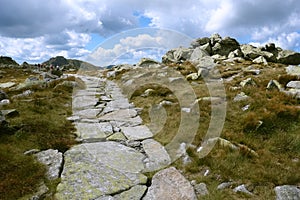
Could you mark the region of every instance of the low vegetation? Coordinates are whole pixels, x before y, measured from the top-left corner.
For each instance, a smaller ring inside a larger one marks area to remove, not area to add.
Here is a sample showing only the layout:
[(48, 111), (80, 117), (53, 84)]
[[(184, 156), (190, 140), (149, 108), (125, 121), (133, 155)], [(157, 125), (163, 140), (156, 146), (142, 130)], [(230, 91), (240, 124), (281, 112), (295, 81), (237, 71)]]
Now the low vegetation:
[[(46, 86), (48, 87), (35, 86), (29, 87), (33, 94), (15, 99), (11, 99), (11, 103), (1, 108), (2, 110), (11, 109), (16, 109), (19, 115), (7, 119), (11, 128), (11, 132), (1, 133), (0, 138), (0, 199), (17, 199), (28, 194), (34, 193), (38, 185), (44, 180), (48, 187), (54, 189), (53, 185), (57, 185), (57, 181), (47, 181), (44, 176), (45, 172), (44, 166), (37, 162), (32, 155), (24, 155), (24, 152), (33, 149), (45, 150), (48, 149), (57, 149), (63, 153), (70, 147), (75, 144), (75, 138), (73, 134), (74, 128), (71, 122), (67, 121), (66, 118), (71, 115), (72, 111), (71, 106), (72, 88), (66, 86), (54, 87), (66, 80), (75, 81), (74, 77), (67, 77), (69, 78), (54, 81)], [(21, 83), (30, 75), (37, 76), (29, 70), (25, 70), (18, 68), (13, 69), (5, 68), (0, 69), (5, 74), (0, 82), (13, 81)], [(21, 90), (12, 90), (6, 89), (5, 91), (9, 97), (24, 92)]]
[[(224, 80), (227, 102), (227, 114), (223, 130), (220, 137), (225, 139), (236, 145), (240, 145), (245, 148), (241, 148), (237, 151), (224, 147), (216, 145), (212, 151), (205, 157), (200, 159), (196, 147), (200, 146), (207, 131), (211, 117), (211, 109), (212, 103), (208, 101), (199, 101), (200, 113), (200, 121), (196, 136), (192, 144), (187, 150), (191, 162), (187, 164), (183, 163), (182, 159), (177, 160), (173, 165), (180, 169), (188, 179), (206, 183), (210, 191), (215, 191), (202, 199), (273, 199), (275, 195), (273, 188), (278, 185), (300, 185), (300, 133), (300, 109), (299, 105), (300, 101), (275, 89), (266, 90), (269, 80), (277, 80), (283, 85), (292, 80), (298, 80), (298, 77), (287, 75), (284, 69), (285, 65), (271, 63), (267, 66), (255, 64), (247, 61), (243, 63), (229, 64), (221, 64), (217, 67)], [(175, 96), (166, 88), (155, 85), (144, 85), (135, 91), (131, 100), (137, 107), (143, 108), (141, 116), (146, 124), (151, 124), (150, 112), (153, 107), (163, 101), (172, 101), (173, 105), (163, 105), (168, 116), (163, 128), (154, 138), (165, 145), (175, 136), (180, 123), (181, 109)], [(198, 98), (207, 97), (209, 93), (204, 81), (201, 79), (190, 82)], [(190, 73), (195, 73), (195, 68), (189, 63), (171, 64), (169, 66), (179, 71), (185, 76)], [(232, 192), (232, 188), (243, 183), (254, 195), (247, 195)], [(256, 84), (236, 89), (241, 81), (251, 77)], [(234, 102), (233, 99), (239, 92), (243, 92), (250, 97), (244, 101)], [(216, 191), (217, 186), (223, 182), (233, 182), (231, 187), (221, 191)], [(251, 65), (254, 70), (259, 68), (261, 72), (258, 76), (245, 70)], [(259, 156), (257, 157), (249, 154), (247, 148), (254, 150)], [(148, 89), (154, 90), (146, 97), (142, 94)], [(205, 170), (209, 170), (208, 175), (204, 176)], [(245, 111), (241, 110), (246, 106), (249, 107)]]

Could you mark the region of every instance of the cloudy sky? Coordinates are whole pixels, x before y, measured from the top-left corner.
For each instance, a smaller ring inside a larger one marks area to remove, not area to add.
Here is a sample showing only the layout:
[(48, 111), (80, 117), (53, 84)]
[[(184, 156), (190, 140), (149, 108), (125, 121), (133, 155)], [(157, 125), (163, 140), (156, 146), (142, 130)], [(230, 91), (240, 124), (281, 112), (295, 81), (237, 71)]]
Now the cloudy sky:
[[(123, 52), (132, 53), (127, 58), (145, 57), (149, 52), (155, 54), (162, 53), (164, 48), (180, 44), (182, 39), (209, 36), (214, 33), (219, 33), (222, 37), (229, 36), (234, 37), (241, 43), (248, 43), (263, 44), (269, 42), (273, 42), (286, 49), (300, 51), (300, 7), (299, 0), (177, 0), (52, 0), (44, 1), (38, 0), (1, 0), (0, 7), (0, 55), (13, 57), (20, 64), (24, 61), (35, 63), (44, 61), (54, 56), (61, 55), (68, 58), (85, 59), (94, 55), (105, 57), (105, 60), (111, 60), (120, 57), (126, 58)], [(145, 51), (139, 51), (131, 52), (132, 49), (148, 49)], [(142, 31), (136, 28), (147, 28)], [(153, 27), (157, 31), (151, 31)], [(183, 35), (181, 39), (177, 35)], [(176, 34), (168, 34), (172, 32)]]

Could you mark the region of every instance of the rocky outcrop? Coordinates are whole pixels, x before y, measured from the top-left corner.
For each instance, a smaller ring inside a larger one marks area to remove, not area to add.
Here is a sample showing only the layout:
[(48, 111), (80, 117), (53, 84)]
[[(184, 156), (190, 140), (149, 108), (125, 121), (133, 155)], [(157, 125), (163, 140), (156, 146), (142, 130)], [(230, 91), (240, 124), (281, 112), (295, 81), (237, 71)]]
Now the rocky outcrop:
[(243, 59), (251, 60), (255, 63), (261, 64), (262, 63), (266, 65), (268, 61), (269, 62), (296, 65), (300, 65), (300, 53), (287, 50), (283, 50), (278, 47), (276, 47), (274, 43), (269, 43), (262, 47), (256, 47), (252, 45), (248, 44), (244, 44), (240, 45), (236, 39), (230, 37), (226, 37), (222, 38), (219, 34), (213, 34), (212, 36), (208, 37), (199, 38), (193, 41), (190, 48), (184, 48), (182, 47), (168, 51), (162, 58), (163, 63), (179, 63), (188, 60), (193, 61), (197, 55), (196, 60), (200, 59), (206, 56), (210, 56), (216, 61), (221, 61), (226, 60), (229, 62), (238, 62), (243, 61)]
[(162, 62), (165, 63), (177, 63), (185, 61), (189, 59), (193, 51), (194, 50), (190, 49), (181, 47), (179, 48), (173, 49), (168, 51), (162, 58)]
[(299, 65), (300, 63), (300, 53), (291, 51), (289, 50), (283, 50), (278, 53), (277, 60), (278, 63), (294, 65)]
[(240, 45), (234, 38), (226, 37), (225, 38), (218, 40), (217, 41), (212, 47), (212, 54), (218, 54), (222, 56), (228, 56), (230, 52), (232, 52), (240, 49)]
[(165, 169), (157, 173), (153, 176), (151, 185), (148, 190), (143, 200), (154, 200), (158, 199), (171, 200), (183, 200), (181, 199), (190, 200), (197, 200), (196, 195), (194, 189), (190, 183), (191, 182), (187, 181), (179, 171), (173, 167), (172, 167)]

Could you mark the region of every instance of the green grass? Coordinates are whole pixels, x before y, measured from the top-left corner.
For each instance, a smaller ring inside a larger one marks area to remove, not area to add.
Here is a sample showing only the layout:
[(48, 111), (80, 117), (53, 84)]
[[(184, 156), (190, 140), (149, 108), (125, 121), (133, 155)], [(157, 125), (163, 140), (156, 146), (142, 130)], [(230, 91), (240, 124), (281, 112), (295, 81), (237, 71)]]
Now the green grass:
[[(39, 87), (34, 87), (30, 88), (34, 93), (29, 96), (12, 100), (11, 104), (1, 109), (15, 109), (19, 112), (19, 116), (8, 119), (10, 126), (14, 129), (13, 133), (0, 135), (0, 195), (1, 199), (16, 199), (25, 196), (34, 192), (41, 181), (45, 181), (51, 192), (55, 191), (55, 187), (58, 183), (57, 180), (49, 181), (45, 180), (45, 167), (36, 161), (33, 156), (23, 154), (26, 150), (35, 149), (45, 150), (48, 149), (57, 149), (62, 152), (64, 152), (76, 143), (74, 133), (73, 135), (74, 128), (71, 122), (67, 121), (66, 118), (71, 115), (72, 111), (71, 106), (72, 88), (66, 87), (60, 87), (54, 90), (55, 86), (64, 80), (59, 80), (52, 83), (45, 88)], [(17, 82), (22, 82), (30, 75), (30, 72), (25, 72), (21, 69), (6, 69), (6, 77), (14, 77)], [(23, 92), (21, 91), (12, 91), (6, 90), (7, 94), (10, 96)], [(74, 77), (70, 77), (65, 80), (75, 81)], [(6, 78), (0, 81), (5, 82)]]
[[(275, 195), (273, 188), (278, 185), (290, 184), (295, 185), (300, 185), (300, 162), (292, 161), (300, 158), (300, 101), (286, 95), (276, 90), (265, 90), (269, 80), (277, 80), (284, 86), (289, 80), (297, 80), (297, 77), (286, 75), (284, 65), (271, 63), (267, 67), (246, 61), (235, 65), (218, 65), (221, 77), (226, 78), (238, 74), (236, 78), (224, 84), (226, 90), (227, 106), (226, 118), (221, 137), (235, 144), (242, 144), (252, 149), (258, 153), (259, 157), (253, 157), (242, 149), (235, 151), (216, 145), (212, 151), (205, 157), (200, 159), (195, 147), (187, 150), (192, 162), (186, 165), (180, 159), (172, 164), (183, 172), (188, 179), (206, 183), (211, 194), (201, 199), (274, 199)], [(175, 103), (171, 106), (164, 106), (167, 118), (163, 128), (154, 138), (164, 145), (170, 142), (177, 133), (181, 116), (178, 100), (166, 88), (155, 85), (145, 85), (136, 90), (131, 100), (137, 107), (143, 108), (141, 116), (145, 124), (151, 124), (149, 113), (151, 107), (166, 99)], [(199, 101), (200, 113), (199, 128), (192, 144), (196, 147), (200, 145), (207, 131), (211, 117), (211, 103), (206, 101)], [(234, 181), (234, 186), (245, 183), (255, 196), (232, 193), (232, 188), (221, 191), (215, 191), (218, 184), (228, 181)], [(190, 82), (198, 98), (209, 96), (209, 92), (203, 80), (198, 80)], [(194, 67), (189, 63), (171, 64), (169, 66), (185, 75), (195, 72)], [(238, 87), (240, 82), (250, 77), (256, 82), (256, 86), (247, 86), (238, 90), (232, 90), (232, 87)], [(250, 98), (241, 102), (233, 102), (233, 98), (240, 92), (247, 94)], [(243, 70), (250, 66), (261, 70), (261, 74), (255, 76)], [(150, 88), (156, 90), (148, 97), (141, 96), (145, 90)], [(203, 177), (204, 169), (210, 169), (210, 173), (207, 177)], [(240, 108), (250, 104), (249, 110), (244, 111)], [(121, 81), (121, 76), (125, 76), (126, 72), (116, 78)], [(261, 120), (262, 126), (257, 126)]]

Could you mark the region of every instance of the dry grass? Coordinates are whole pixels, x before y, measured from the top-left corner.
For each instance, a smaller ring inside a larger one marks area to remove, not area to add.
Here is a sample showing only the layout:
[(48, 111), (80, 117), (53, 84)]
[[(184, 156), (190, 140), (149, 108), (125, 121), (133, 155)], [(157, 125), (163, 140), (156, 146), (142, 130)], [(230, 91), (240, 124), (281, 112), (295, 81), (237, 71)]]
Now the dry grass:
[[(0, 195), (1, 199), (17, 199), (30, 193), (34, 192), (38, 184), (45, 179), (44, 175), (45, 169), (41, 164), (37, 163), (35, 159), (31, 156), (22, 154), (26, 151), (32, 149), (38, 149), (43, 150), (52, 148), (64, 152), (73, 145), (75, 144), (75, 138), (72, 133), (74, 129), (73, 125), (65, 118), (72, 114), (71, 105), (72, 88), (66, 87), (61, 87), (55, 91), (53, 88), (64, 80), (55, 81), (46, 87), (34, 87), (30, 88), (34, 93), (28, 96), (12, 100), (12, 103), (1, 109), (15, 109), (19, 112), (19, 116), (9, 119), (10, 126), (15, 128), (13, 134), (4, 134), (0, 135), (0, 172)], [(20, 69), (8, 69), (6, 75), (9, 77), (15, 77), (17, 82), (22, 82), (31, 74)], [(10, 97), (23, 91), (10, 91), (6, 91)], [(75, 78), (69, 77), (67, 80), (73, 81)], [(47, 181), (48, 187), (54, 183)], [(53, 192), (54, 187), (51, 188)]]
[[(296, 80), (297, 77), (286, 75), (284, 65), (270, 63), (269, 66), (263, 66), (247, 61), (243, 63), (219, 65), (220, 73), (223, 79), (238, 74), (240, 74), (225, 84), (227, 103), (227, 115), (221, 137), (230, 141), (234, 144), (242, 144), (254, 150), (258, 153), (259, 157), (252, 157), (245, 151), (235, 151), (217, 146), (205, 157), (200, 160), (195, 148), (189, 148), (187, 151), (192, 161), (190, 164), (184, 165), (181, 158), (172, 164), (180, 169), (189, 180), (195, 180), (198, 182), (206, 182), (210, 191), (210, 195), (200, 199), (274, 199), (275, 196), (273, 188), (278, 185), (290, 184), (293, 185), (300, 185), (300, 162), (294, 161), (300, 158), (300, 110), (299, 105), (300, 101), (287, 96), (280, 92), (275, 90), (266, 90), (266, 86), (270, 80), (277, 80), (283, 85), (292, 80)], [(178, 103), (166, 89), (158, 86), (148, 85), (137, 91), (131, 100), (137, 107), (143, 108), (141, 116), (146, 124), (150, 124), (149, 109), (163, 100), (170, 100), (176, 104), (169, 106), (164, 106), (167, 113), (167, 119), (162, 130), (154, 138), (165, 145), (176, 135), (179, 124), (180, 124), (181, 110)], [(200, 145), (207, 131), (209, 123), (211, 119), (211, 103), (207, 101), (199, 101), (200, 113), (200, 118), (199, 127), (193, 145), (198, 146)], [(191, 84), (198, 98), (202, 97), (209, 96), (209, 92), (203, 80), (191, 81)], [(169, 64), (169, 66), (185, 75), (195, 72), (194, 68), (185, 62), (184, 64)], [(248, 189), (253, 192), (254, 196), (232, 193), (232, 188), (240, 184), (246, 184)], [(250, 76), (255, 82), (257, 86), (249, 86), (236, 90), (230, 89), (233, 87), (239, 87), (239, 83)], [(231, 188), (220, 191), (216, 190), (217, 185), (227, 181), (234, 181), (234, 185)], [(233, 102), (233, 98), (240, 92), (247, 94), (250, 98), (244, 101), (238, 102)], [(261, 73), (256, 76), (242, 71), (250, 66), (254, 69), (260, 69)], [(142, 97), (143, 92), (149, 88), (156, 90), (148, 97)], [(203, 176), (205, 169), (211, 170), (209, 176)], [(241, 108), (249, 104), (249, 109), (243, 112)]]

